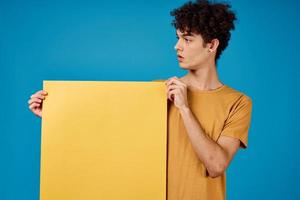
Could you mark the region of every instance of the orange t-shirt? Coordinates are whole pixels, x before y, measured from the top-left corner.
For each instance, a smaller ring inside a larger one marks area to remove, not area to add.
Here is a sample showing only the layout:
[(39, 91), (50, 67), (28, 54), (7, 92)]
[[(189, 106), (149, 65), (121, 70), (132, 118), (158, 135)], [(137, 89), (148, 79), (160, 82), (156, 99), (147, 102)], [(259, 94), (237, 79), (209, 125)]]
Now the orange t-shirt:
[[(198, 157), (192, 146), (179, 111), (172, 101), (168, 101), (168, 158), (167, 190), (168, 200), (226, 200), (226, 174), (213, 178), (209, 177), (206, 168)], [(224, 84), (223, 86), (214, 90), (204, 91), (195, 91), (187, 90), (188, 103), (194, 115), (202, 128), (207, 135), (216, 142), (221, 135), (233, 137), (240, 140), (241, 148), (246, 148), (248, 141), (248, 132), (251, 120), (252, 102), (250, 98), (244, 94)], [(163, 80), (155, 80), (158, 81), (165, 81)]]

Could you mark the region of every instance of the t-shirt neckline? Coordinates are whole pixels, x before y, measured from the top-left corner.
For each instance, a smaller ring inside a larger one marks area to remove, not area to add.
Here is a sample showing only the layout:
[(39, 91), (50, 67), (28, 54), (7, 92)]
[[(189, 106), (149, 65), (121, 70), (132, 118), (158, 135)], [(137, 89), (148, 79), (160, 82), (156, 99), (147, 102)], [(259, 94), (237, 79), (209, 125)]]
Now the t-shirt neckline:
[(197, 90), (191, 91), (193, 90), (189, 90), (187, 91), (193, 94), (202, 94), (211, 93), (215, 93), (220, 91), (227, 87), (224, 83), (223, 85), (215, 89), (209, 90)]

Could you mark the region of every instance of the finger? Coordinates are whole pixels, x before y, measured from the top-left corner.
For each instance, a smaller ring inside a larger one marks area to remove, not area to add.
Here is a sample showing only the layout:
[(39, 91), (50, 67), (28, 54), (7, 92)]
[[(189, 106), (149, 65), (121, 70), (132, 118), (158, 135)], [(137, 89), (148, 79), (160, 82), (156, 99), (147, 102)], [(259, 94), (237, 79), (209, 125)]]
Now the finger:
[(38, 98), (34, 97), (32, 98), (28, 101), (28, 103), (29, 105), (35, 102), (40, 103), (42, 103), (42, 100)]
[(185, 88), (182, 86), (174, 85), (170, 85), (167, 90), (168, 95), (170, 91), (174, 91), (175, 89), (176, 93), (176, 94), (183, 95), (185, 92)]
[(37, 98), (45, 100), (43, 99), (45, 99), (45, 95), (44, 95), (40, 93), (39, 94), (35, 94), (31, 95), (31, 98)]
[(168, 99), (172, 101), (171, 97), (171, 93), (169, 91), (167, 94)]
[(168, 93), (171, 91), (176, 90), (174, 89), (179, 89), (178, 86), (174, 85), (170, 85), (167, 90), (167, 94)]
[(172, 97), (172, 93), (168, 93), (167, 96), (167, 98), (171, 101), (173, 101)]
[(165, 81), (166, 84), (169, 85), (169, 82), (175, 77), (171, 77), (169, 78)]
[(169, 84), (175, 84), (185, 86), (187, 85), (180, 80), (175, 78), (172, 78), (169, 82)]
[(172, 78), (167, 82), (167, 86), (171, 85), (172, 84), (181, 85), (185, 87), (186, 87), (186, 84), (181, 81), (177, 78)]
[(168, 90), (175, 89), (177, 88), (183, 91), (184, 91), (185, 87), (181, 85), (177, 85), (173, 84), (173, 85), (168, 86)]
[(40, 107), (40, 104), (38, 103), (32, 103), (29, 107), (29, 109), (33, 111), (33, 109), (38, 108), (36, 107)]
[(44, 90), (41, 90), (35, 93), (36, 94), (40, 94), (45, 95), (49, 94)]
[(174, 95), (177, 94), (181, 93), (180, 92), (180, 89), (179, 88), (175, 88), (173, 89), (168, 91), (168, 95), (167, 95), (170, 100), (172, 100), (172, 97), (174, 100)]
[(47, 95), (49, 93), (47, 91), (43, 90), (42, 89), (42, 94)]
[(166, 84), (168, 87), (170, 84), (172, 83), (170, 83), (173, 78), (174, 77), (169, 77), (171, 78), (167, 79)]
[(43, 95), (44, 96), (48, 94), (46, 91), (42, 90), (41, 90), (37, 92), (30, 96), (38, 96)]
[(178, 91), (175, 89), (169, 92), (169, 98), (172, 102), (175, 98), (175, 95), (178, 94)]
[(36, 94), (31, 95), (30, 98), (34, 98), (35, 97), (40, 98), (44, 98), (46, 96), (40, 93), (36, 93)]
[(169, 97), (171, 97), (171, 93), (170, 93), (172, 90), (168, 88), (167, 91), (167, 97), (169, 100), (173, 100)]

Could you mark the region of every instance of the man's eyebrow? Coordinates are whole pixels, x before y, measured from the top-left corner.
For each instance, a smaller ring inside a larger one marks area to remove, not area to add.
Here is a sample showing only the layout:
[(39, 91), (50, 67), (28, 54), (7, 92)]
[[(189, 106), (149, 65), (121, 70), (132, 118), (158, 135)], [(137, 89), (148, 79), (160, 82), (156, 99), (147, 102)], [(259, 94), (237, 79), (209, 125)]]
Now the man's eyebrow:
[[(194, 37), (192, 36), (195, 36), (191, 33), (186, 33), (182, 34), (183, 37), (188, 36)], [(176, 36), (178, 36), (177, 32), (176, 31)]]
[(191, 33), (184, 33), (183, 36), (195, 36)]

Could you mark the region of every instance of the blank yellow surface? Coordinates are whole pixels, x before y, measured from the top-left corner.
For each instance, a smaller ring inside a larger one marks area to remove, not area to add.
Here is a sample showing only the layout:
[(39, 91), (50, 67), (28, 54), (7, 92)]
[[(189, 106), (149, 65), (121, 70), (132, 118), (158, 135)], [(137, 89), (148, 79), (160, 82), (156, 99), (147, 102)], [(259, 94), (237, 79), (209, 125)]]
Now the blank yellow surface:
[(124, 82), (102, 81), (44, 81), (44, 89), (49, 93), (43, 105), (42, 132), (41, 161), (40, 194), (40, 200), (161, 200), (166, 199), (166, 155), (167, 133), (167, 108), (166, 85), (161, 82)]

